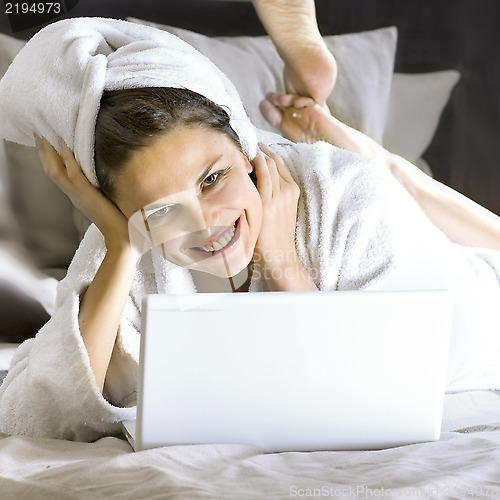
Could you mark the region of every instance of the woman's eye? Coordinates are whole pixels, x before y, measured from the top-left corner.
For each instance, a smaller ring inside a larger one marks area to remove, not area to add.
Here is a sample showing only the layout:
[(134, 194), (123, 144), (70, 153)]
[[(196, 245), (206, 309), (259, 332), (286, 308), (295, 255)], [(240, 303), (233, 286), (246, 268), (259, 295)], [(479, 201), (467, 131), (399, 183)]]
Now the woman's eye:
[(168, 206), (167, 207), (163, 207), (149, 215), (147, 218), (148, 221), (154, 221), (159, 219), (163, 217), (169, 213), (172, 209), (172, 207)]
[(225, 172), (226, 171), (218, 171), (211, 174), (204, 179), (202, 183), (202, 187), (207, 188), (205, 187), (210, 187), (217, 183), (222, 176)]

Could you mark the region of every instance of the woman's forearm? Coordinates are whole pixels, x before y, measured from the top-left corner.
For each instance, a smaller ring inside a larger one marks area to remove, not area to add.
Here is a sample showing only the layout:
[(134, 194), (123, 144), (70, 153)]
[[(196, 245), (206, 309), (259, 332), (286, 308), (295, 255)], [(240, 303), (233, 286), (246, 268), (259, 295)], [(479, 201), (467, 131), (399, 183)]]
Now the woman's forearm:
[(95, 376), (96, 382), (102, 392), (117, 333), (127, 298), (129, 294), (136, 270), (135, 256), (130, 248), (124, 248), (117, 250), (109, 250), (93, 280), (81, 300), (79, 316), (79, 323), (81, 334), (89, 356), (90, 364)]

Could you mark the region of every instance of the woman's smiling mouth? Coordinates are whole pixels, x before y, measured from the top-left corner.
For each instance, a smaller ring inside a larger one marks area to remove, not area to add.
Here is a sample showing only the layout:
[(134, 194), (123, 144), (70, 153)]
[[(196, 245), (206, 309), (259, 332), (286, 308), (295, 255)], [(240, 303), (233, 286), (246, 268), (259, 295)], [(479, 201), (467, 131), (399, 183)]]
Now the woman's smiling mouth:
[(201, 245), (192, 247), (193, 250), (207, 254), (215, 255), (224, 250), (233, 249), (239, 237), (239, 228), (238, 224), (240, 219), (238, 218), (233, 226), (229, 226), (213, 238)]

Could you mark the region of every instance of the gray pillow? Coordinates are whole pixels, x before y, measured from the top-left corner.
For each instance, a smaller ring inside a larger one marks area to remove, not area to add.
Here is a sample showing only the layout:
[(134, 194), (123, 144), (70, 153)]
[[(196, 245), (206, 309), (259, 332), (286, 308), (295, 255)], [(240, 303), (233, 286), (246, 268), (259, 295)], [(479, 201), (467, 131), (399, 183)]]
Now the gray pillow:
[(0, 280), (0, 342), (5, 342), (20, 343), (29, 338), (34, 336), (50, 317), (44, 307), (37, 301), (10, 283)]
[(4, 142), (0, 140), (0, 239), (9, 240), (19, 240), (19, 231), (11, 205), (11, 197), (10, 181), (8, 173), (7, 158), (5, 153)]
[(58, 268), (67, 268), (75, 252), (79, 242), (79, 236), (73, 224), (73, 206), (70, 200), (44, 173), (35, 148), (4, 141), (11, 185), (11, 192), (12, 206), (21, 234), (23, 242), (30, 253), (37, 267), (41, 269)]
[(389, 106), (388, 120), (383, 140), (384, 145), (388, 150), (400, 155), (414, 163), (418, 163), (434, 137), (442, 112), (448, 101), (453, 90), (460, 78), (460, 74), (456, 69), (420, 74), (408, 74), (394, 73)]
[[(71, 201), (45, 176), (35, 148), (20, 145), (5, 141), (1, 141), (6, 150), (0, 170), (4, 169), (4, 176), (8, 178), (9, 188), (5, 188), (23, 241), (35, 263), (41, 269), (51, 268), (51, 274), (61, 276), (73, 257), (79, 241), (79, 236), (74, 226), (72, 215), (73, 208)], [(26, 42), (0, 33), (0, 79), (14, 58)], [(10, 223), (10, 231), (17, 230)]]
[[(397, 40), (397, 31), (394, 26), (360, 33), (324, 37), (326, 44), (335, 56), (339, 68), (337, 81), (333, 92), (327, 101), (329, 107), (340, 120), (381, 142), (385, 128), (395, 56)], [(258, 105), (268, 91), (284, 92), (283, 70), (284, 64), (269, 37), (210, 37), (179, 28), (128, 18), (131, 21), (141, 23), (171, 32), (192, 45), (218, 66), (231, 80), (239, 92), (246, 110), (253, 124), (259, 128), (275, 132), (260, 113)]]

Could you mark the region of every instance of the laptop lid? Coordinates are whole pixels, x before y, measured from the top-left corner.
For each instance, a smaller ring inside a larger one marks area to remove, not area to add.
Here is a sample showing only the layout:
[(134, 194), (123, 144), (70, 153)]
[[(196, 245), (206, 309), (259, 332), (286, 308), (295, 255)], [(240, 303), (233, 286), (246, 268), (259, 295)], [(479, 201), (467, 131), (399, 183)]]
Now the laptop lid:
[(144, 298), (137, 417), (134, 449), (140, 450), (167, 445), (210, 443), (239, 443), (255, 445), (270, 451), (295, 451), (381, 448), (439, 439), (443, 406), (452, 305), (451, 293), (446, 291), (378, 292), (278, 292), (236, 294), (151, 295)]

